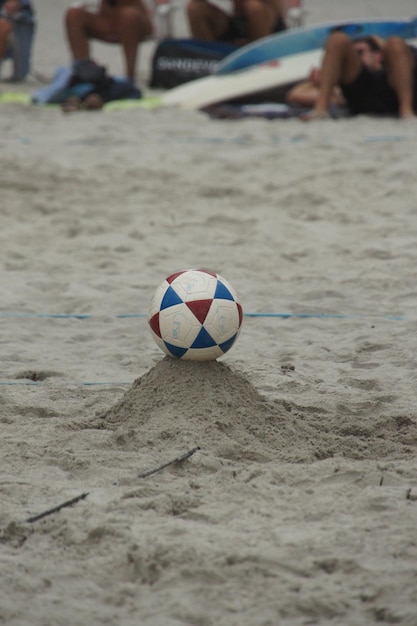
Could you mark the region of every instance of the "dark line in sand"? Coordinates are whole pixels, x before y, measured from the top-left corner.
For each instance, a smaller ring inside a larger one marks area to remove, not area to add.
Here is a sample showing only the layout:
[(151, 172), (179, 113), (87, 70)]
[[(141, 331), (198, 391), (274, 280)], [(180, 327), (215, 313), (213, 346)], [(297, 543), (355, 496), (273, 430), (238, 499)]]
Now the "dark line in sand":
[(72, 506), (80, 501), (85, 499), (88, 495), (88, 491), (67, 501), (57, 506), (47, 510), (41, 513), (31, 517), (24, 521), (28, 523), (32, 523), (44, 518), (45, 517), (53, 514), (60, 511), (61, 509)]
[(184, 454), (175, 458), (174, 459), (163, 464), (153, 469), (138, 474), (138, 478), (144, 478), (154, 474), (162, 470), (171, 465), (175, 464), (180, 463), (189, 458), (197, 451), (201, 449), (198, 445)]

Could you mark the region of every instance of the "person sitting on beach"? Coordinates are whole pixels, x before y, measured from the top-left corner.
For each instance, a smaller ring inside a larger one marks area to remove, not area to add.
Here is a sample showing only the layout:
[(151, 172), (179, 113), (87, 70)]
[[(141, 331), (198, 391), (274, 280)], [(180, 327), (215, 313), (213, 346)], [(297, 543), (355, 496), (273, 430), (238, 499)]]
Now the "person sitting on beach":
[(92, 12), (83, 7), (70, 7), (66, 13), (65, 22), (67, 36), (72, 55), (74, 60), (82, 60), (90, 57), (89, 41), (95, 39), (105, 42), (121, 44), (124, 53), (126, 76), (133, 81), (135, 79), (138, 45), (153, 33), (153, 27), (148, 10), (142, 0), (101, 0), (98, 12)]
[[(315, 106), (319, 97), (321, 80), (321, 70), (317, 67), (313, 67), (307, 79), (295, 85), (287, 92), (286, 97), (288, 104), (307, 108)], [(346, 107), (346, 101), (339, 85), (335, 85), (330, 95), (329, 106)], [(360, 55), (364, 47), (368, 45), (368, 41), (366, 37), (353, 40), (353, 46), (356, 52)], [(374, 43), (371, 37), (371, 45)]]
[(4, 58), (8, 48), (11, 35), (13, 31), (13, 22), (21, 17), (25, 13), (31, 16), (33, 15), (33, 10), (29, 0), (0, 0), (0, 63)]
[(397, 115), (401, 118), (411, 118), (417, 110), (417, 50), (398, 37), (392, 37), (384, 41), (374, 35), (352, 41), (344, 32), (336, 31), (328, 38), (322, 65), (319, 92), (313, 110), (305, 119), (327, 118), (333, 91), (336, 86), (340, 87), (349, 109), (353, 115), (362, 114)]
[(193, 38), (205, 41), (217, 41), (228, 42), (238, 45), (242, 45), (255, 40), (286, 29), (285, 19), (286, 13), (286, 7), (285, 0), (233, 0), (233, 9), (231, 15), (215, 4), (204, 0), (189, 0), (187, 6), (187, 15), (190, 28)]

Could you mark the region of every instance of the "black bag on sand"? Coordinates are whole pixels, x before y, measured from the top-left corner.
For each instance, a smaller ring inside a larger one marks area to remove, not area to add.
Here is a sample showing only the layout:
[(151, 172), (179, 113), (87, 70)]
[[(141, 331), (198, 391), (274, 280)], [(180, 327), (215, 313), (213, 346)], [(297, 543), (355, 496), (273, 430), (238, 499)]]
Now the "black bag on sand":
[(235, 45), (222, 42), (207, 42), (191, 39), (165, 39), (158, 44), (155, 50), (152, 62), (151, 76), (149, 86), (153, 88), (169, 89), (190, 81), (212, 74), (220, 60), (237, 49)]
[(81, 59), (73, 62), (72, 69), (72, 74), (70, 82), (70, 86), (82, 83), (89, 83), (100, 89), (108, 86), (111, 82), (111, 78), (107, 73), (106, 68), (98, 64), (94, 61), (90, 59)]

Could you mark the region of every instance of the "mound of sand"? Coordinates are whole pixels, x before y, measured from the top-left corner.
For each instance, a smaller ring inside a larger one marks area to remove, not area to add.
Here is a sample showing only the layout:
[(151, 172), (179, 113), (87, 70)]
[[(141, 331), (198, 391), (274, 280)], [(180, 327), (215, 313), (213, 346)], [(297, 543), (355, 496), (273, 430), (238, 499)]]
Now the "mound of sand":
[(417, 423), (407, 416), (381, 416), (370, 409), (359, 416), (344, 406), (344, 414), (333, 415), (312, 407), (301, 407), (293, 403), (276, 401), (272, 402), (262, 396), (244, 375), (217, 361), (201, 362), (179, 361), (166, 357), (144, 375), (136, 380), (120, 401), (99, 417), (100, 428), (115, 430), (115, 439), (119, 445), (135, 449), (169, 441), (172, 447), (200, 446), (221, 457), (237, 460), (267, 461), (278, 458), (294, 462), (309, 461), (337, 456), (361, 459), (368, 458), (404, 457), (413, 452), (417, 437)]

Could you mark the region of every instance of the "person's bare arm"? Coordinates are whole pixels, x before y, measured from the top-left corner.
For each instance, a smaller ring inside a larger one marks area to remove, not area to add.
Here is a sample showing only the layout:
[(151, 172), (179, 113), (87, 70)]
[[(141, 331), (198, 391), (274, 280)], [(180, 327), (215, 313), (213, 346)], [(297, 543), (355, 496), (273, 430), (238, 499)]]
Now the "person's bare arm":
[(6, 15), (11, 17), (16, 14), (21, 10), (20, 0), (7, 0), (4, 5), (3, 8), (3, 13)]

